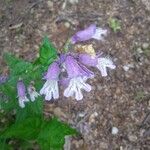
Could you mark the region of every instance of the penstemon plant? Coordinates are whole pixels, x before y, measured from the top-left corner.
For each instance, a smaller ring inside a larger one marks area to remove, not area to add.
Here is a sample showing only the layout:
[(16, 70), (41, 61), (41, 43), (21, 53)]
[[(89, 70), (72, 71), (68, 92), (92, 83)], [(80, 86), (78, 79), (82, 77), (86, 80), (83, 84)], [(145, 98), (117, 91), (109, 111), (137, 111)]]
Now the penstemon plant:
[[(69, 39), (66, 43), (62, 52), (63, 53), (58, 53), (56, 49), (50, 41), (45, 37), (40, 47), (39, 53), (39, 57), (35, 61), (31, 62), (25, 61), (7, 53), (3, 56), (9, 68), (9, 76), (0, 76), (0, 109), (2, 114), (5, 114), (5, 117), (9, 115), (12, 118), (10, 122), (1, 124), (0, 129), (0, 144), (2, 145), (2, 149), (15, 149), (17, 144), (23, 149), (27, 149), (34, 148), (36, 144), (40, 150), (46, 150), (51, 149), (58, 150), (63, 148), (64, 142), (64, 137), (67, 135), (76, 135), (77, 131), (73, 129), (68, 125), (60, 121), (55, 117), (48, 120), (44, 118), (43, 111), (44, 98), (46, 101), (55, 100), (59, 98), (59, 87), (62, 86), (65, 88), (63, 93), (65, 97), (74, 97), (78, 101), (83, 99), (82, 89), (88, 92), (92, 91), (92, 86), (85, 82), (89, 79), (94, 77), (94, 73), (86, 67), (95, 67), (99, 69), (103, 77), (107, 76), (107, 68), (115, 69), (115, 66), (112, 61), (109, 57), (105, 57), (101, 54), (96, 56), (96, 54), (92, 55), (86, 50), (79, 53), (72, 52), (73, 47), (77, 44), (91, 39), (102, 40), (107, 33), (107, 29), (98, 28), (94, 23), (85, 29), (78, 32)], [(63, 72), (66, 72), (65, 77)]]

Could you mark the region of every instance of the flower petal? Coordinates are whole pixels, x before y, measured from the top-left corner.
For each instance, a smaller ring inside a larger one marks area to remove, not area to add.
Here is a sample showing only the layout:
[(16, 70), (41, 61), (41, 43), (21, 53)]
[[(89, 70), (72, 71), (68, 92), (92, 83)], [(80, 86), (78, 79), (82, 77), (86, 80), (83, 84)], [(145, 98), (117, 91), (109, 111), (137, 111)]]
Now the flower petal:
[(68, 97), (73, 96), (74, 92), (73, 93), (74, 85), (74, 84), (71, 80), (69, 84), (69, 85), (64, 91), (64, 96)]
[(41, 96), (42, 95), (46, 93), (45, 92), (48, 87), (50, 83), (50, 82), (51, 81), (47, 80), (40, 91)]
[(100, 71), (102, 76), (105, 77), (108, 75), (107, 72), (106, 67), (101, 65), (97, 65), (97, 67)]
[(88, 92), (90, 92), (92, 88), (91, 87), (90, 85), (82, 81), (83, 82), (79, 82), (82, 84), (82, 89), (83, 89)]
[(52, 91), (47, 91), (47, 93), (45, 95), (45, 100), (50, 101), (52, 98)]
[(26, 107), (25, 106), (25, 102), (28, 102), (29, 100), (26, 96), (24, 97), (19, 97), (19, 106), (22, 108)]
[(91, 39), (94, 34), (96, 29), (96, 25), (94, 24), (91, 25), (83, 30), (82, 30), (78, 32), (73, 36), (71, 38), (71, 42), (74, 44), (78, 42), (85, 41)]
[(87, 54), (79, 54), (79, 61), (84, 64), (86, 65), (95, 67), (96, 66), (98, 62), (97, 61), (97, 57), (93, 57)]
[(58, 63), (57, 62), (53, 62), (49, 67), (47, 73), (46, 71), (46, 75), (43, 77), (48, 80), (50, 79), (53, 80), (53, 79), (56, 80), (58, 79), (60, 72), (60, 68)]
[(39, 96), (39, 93), (37, 93), (35, 88), (32, 84), (30, 85), (29, 85), (28, 89), (28, 93), (32, 102), (36, 100), (35, 99)]
[(83, 98), (83, 94), (81, 93), (81, 89), (78, 87), (77, 86), (75, 93), (75, 97), (77, 101), (84, 99)]
[(92, 72), (88, 69), (82, 64), (78, 62), (77, 61), (73, 56), (69, 55), (66, 57), (65, 64), (65, 66), (67, 71), (68, 77), (71, 78), (81, 76), (93, 77), (94, 76), (93, 72)]
[(97, 40), (103, 40), (104, 38), (105, 35), (106, 37), (107, 31), (108, 30), (100, 28), (96, 28), (96, 30), (93, 36), (91, 37)]
[(98, 58), (98, 62), (97, 67), (100, 71), (102, 75), (103, 76), (107, 76), (107, 67), (111, 69), (115, 69), (116, 67), (113, 63), (111, 59), (109, 58)]
[(19, 80), (17, 84), (17, 87), (18, 97), (25, 97), (26, 93), (25, 94), (26, 91), (25, 86), (22, 80)]
[(88, 92), (91, 91), (91, 86), (89, 84), (85, 83), (85, 81), (82, 77), (78, 77), (76, 78), (72, 78), (69, 83), (68, 87), (66, 88), (64, 92), (64, 96), (68, 97), (71, 96), (75, 95), (76, 100), (80, 100), (83, 99), (83, 95), (81, 91), (83, 89)]
[(48, 101), (52, 99), (52, 98), (57, 99), (59, 98), (59, 94), (58, 81), (56, 80), (47, 80), (40, 91), (41, 96), (42, 95), (45, 95), (45, 100), (49, 100)]
[(24, 109), (25, 105), (23, 100), (19, 98), (19, 105), (22, 109), (23, 107)]
[(53, 98), (56, 99), (60, 98), (59, 97), (58, 82), (55, 82), (53, 94)]

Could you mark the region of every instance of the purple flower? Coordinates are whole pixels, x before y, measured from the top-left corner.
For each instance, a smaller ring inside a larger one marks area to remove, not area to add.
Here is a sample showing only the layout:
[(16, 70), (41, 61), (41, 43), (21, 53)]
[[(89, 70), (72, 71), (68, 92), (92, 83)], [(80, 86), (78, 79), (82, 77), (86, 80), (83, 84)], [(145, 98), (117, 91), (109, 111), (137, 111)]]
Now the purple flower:
[(18, 81), (17, 85), (17, 89), (19, 102), (19, 106), (22, 108), (26, 107), (25, 106), (25, 102), (28, 102), (29, 100), (26, 96), (26, 89), (24, 84), (22, 80)]
[(75, 43), (84, 41), (94, 38), (92, 39), (103, 40), (103, 36), (107, 34), (107, 30), (106, 29), (98, 28), (97, 28), (95, 24), (93, 24), (91, 25), (85, 29), (77, 32), (76, 34), (71, 37), (71, 40), (72, 44), (76, 44)]
[(45, 100), (49, 100), (48, 101), (52, 99), (52, 98), (57, 99), (59, 98), (59, 94), (58, 81), (59, 76), (60, 72), (60, 68), (58, 63), (57, 62), (53, 62), (49, 67), (47, 72), (44, 78), (46, 79), (46, 81), (44, 85), (40, 91), (41, 96), (42, 95), (45, 95)]
[(89, 66), (93, 66), (93, 67), (97, 65), (98, 64), (98, 60), (97, 57), (92, 56), (87, 54), (79, 54), (79, 61), (84, 64)]
[(113, 69), (117, 68), (116, 67), (110, 58), (106, 57), (101, 57), (101, 56), (99, 57), (95, 56), (97, 57), (93, 57), (87, 54), (80, 54), (79, 57), (79, 61), (86, 65), (96, 67), (100, 70), (102, 76), (104, 76), (104, 77), (108, 75), (107, 72), (107, 68)]
[(64, 64), (67, 71), (68, 77), (71, 78), (80, 76), (83, 77), (89, 77), (89, 78), (94, 76), (93, 72), (88, 69), (82, 64), (77, 61), (73, 56), (69, 55), (67, 56), (66, 57), (65, 62)]
[(91, 90), (91, 86), (89, 84), (85, 83), (88, 77), (89, 78), (90, 78), (94, 76), (93, 72), (92, 72), (85, 67), (85, 66), (78, 62), (77, 61), (73, 56), (69, 55), (67, 55), (65, 60), (64, 65), (68, 75), (69, 80), (69, 84), (67, 88), (66, 88), (64, 92), (64, 96), (68, 97), (76, 95), (75, 96), (76, 100), (81, 100), (83, 97), (81, 90), (83, 89), (88, 92), (92, 91)]
[(35, 99), (39, 96), (39, 93), (37, 93), (35, 87), (34, 86), (30, 84), (28, 88), (28, 91), (30, 98), (32, 102), (36, 100)]
[(0, 84), (2, 84), (6, 82), (8, 78), (8, 76), (4, 75), (0, 75)]
[(91, 90), (91, 86), (89, 84), (85, 83), (87, 81), (83, 78), (81, 77), (78, 77), (74, 78), (70, 79), (70, 81), (68, 86), (64, 91), (64, 96), (68, 97), (76, 95), (75, 96), (76, 100), (81, 100), (83, 99), (83, 95), (81, 91), (83, 89), (88, 92), (92, 91)]

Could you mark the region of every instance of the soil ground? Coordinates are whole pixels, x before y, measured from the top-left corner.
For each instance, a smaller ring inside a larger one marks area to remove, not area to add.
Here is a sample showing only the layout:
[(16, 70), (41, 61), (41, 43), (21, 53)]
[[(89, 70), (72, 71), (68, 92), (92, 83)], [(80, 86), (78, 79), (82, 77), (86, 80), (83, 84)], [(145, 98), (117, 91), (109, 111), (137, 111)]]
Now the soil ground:
[[(150, 150), (150, 1), (148, 0), (54, 0), (50, 1), (40, 0), (0, 0), (0, 68), (4, 69), (5, 67), (2, 56), (3, 52), (10, 52), (18, 56), (31, 61), (37, 54), (42, 39), (46, 34), (50, 38), (58, 49), (61, 50), (66, 40), (74, 33), (78, 30), (82, 29), (92, 23), (95, 23), (99, 26), (108, 29), (109, 33), (104, 42), (92, 41), (92, 42), (97, 52), (102, 51), (107, 54), (111, 55), (114, 60), (117, 67), (115, 71), (110, 71), (108, 77), (104, 78), (101, 77), (99, 72), (95, 69), (96, 73), (96, 79), (88, 81), (93, 87), (92, 93), (84, 93), (84, 97), (83, 101), (79, 102), (69, 98), (67, 99), (62, 96), (56, 103), (46, 103), (45, 110), (45, 115), (56, 115), (78, 129), (81, 133), (81, 137), (75, 138), (70, 138), (67, 142), (71, 143), (71, 150)], [(110, 17), (117, 18), (121, 23), (121, 31), (114, 33), (107, 24)], [(112, 130), (115, 126), (118, 130), (118, 133), (112, 135)]]

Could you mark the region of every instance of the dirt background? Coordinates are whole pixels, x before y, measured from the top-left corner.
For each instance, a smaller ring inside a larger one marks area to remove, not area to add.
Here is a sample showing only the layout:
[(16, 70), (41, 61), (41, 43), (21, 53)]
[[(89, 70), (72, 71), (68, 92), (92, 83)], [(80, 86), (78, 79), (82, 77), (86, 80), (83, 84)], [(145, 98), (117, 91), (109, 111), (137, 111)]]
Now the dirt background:
[[(0, 68), (5, 69), (5, 65), (3, 61), (2, 54), (5, 52), (10, 52), (27, 60), (33, 60), (37, 55), (42, 38), (46, 35), (50, 38), (58, 49), (61, 50), (66, 40), (74, 33), (78, 30), (82, 29), (92, 23), (95, 23), (99, 26), (108, 29), (109, 33), (104, 42), (92, 41), (93, 44), (97, 52), (101, 51), (112, 56), (117, 67), (116, 71), (110, 71), (108, 77), (104, 78), (101, 77), (99, 72), (95, 69), (96, 75), (96, 79), (88, 81), (93, 87), (92, 93), (84, 93), (84, 98), (82, 102), (77, 102), (73, 99), (61, 97), (56, 103), (47, 103), (45, 107), (45, 114), (49, 116), (56, 115), (77, 129), (81, 132), (81, 136), (66, 139), (65, 150), (69, 150), (69, 146), (71, 150), (150, 150), (150, 1), (148, 0), (54, 0), (50, 1), (46, 0), (0, 0)], [(121, 31), (116, 33), (111, 30), (108, 25), (108, 21), (110, 17), (117, 18), (121, 23)], [(116, 128), (118, 129), (118, 133), (113, 133)]]

